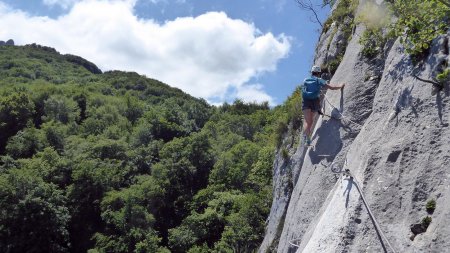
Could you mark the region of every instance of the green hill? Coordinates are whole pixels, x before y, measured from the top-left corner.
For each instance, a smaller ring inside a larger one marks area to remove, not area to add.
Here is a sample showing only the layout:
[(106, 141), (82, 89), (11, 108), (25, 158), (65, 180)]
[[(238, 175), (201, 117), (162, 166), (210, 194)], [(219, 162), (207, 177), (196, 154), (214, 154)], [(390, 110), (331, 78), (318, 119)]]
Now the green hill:
[(268, 214), (271, 198), (272, 165), (277, 136), (286, 129), (293, 102), (299, 97), (294, 95), (286, 105), (271, 109), (266, 104), (248, 104), (238, 100), (234, 103), (216, 107), (156, 80), (130, 72), (112, 71), (103, 73), (92, 63), (78, 56), (60, 54), (54, 49), (33, 44), (25, 46), (0, 46), (0, 53), (0, 221), (0, 252), (158, 252), (201, 252), (214, 251), (229, 252), (240, 249), (255, 250), (264, 235), (264, 222)]

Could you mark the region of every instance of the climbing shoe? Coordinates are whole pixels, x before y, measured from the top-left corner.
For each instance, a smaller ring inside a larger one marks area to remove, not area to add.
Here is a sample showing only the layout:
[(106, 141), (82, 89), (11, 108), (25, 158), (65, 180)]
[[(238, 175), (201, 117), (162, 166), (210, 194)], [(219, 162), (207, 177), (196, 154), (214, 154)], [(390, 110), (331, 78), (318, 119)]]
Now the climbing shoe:
[(304, 135), (304, 144), (305, 142), (307, 146), (310, 146), (311, 144), (311, 139), (306, 135)]

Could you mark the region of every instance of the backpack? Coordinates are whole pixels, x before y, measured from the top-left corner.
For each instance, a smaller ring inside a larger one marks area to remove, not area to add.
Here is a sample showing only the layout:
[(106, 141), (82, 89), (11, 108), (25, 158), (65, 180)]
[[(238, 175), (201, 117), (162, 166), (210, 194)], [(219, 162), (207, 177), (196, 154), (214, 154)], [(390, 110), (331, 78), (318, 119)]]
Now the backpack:
[(312, 77), (305, 79), (302, 88), (302, 94), (304, 99), (315, 99), (319, 97), (320, 95), (321, 87), (319, 83), (318, 78)]

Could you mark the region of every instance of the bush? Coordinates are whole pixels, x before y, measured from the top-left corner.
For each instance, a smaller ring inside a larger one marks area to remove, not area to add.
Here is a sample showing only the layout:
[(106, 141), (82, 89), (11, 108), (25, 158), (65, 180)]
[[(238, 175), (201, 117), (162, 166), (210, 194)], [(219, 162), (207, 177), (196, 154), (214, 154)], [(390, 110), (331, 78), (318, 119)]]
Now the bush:
[(287, 149), (285, 148), (284, 148), (280, 151), (282, 152), (282, 156), (286, 161), (289, 157), (289, 153)]
[(392, 11), (397, 17), (396, 22), (391, 25), (391, 27), (396, 35), (401, 37), (401, 41), (406, 48), (406, 52), (412, 55), (420, 55), (429, 49), (431, 41), (440, 35), (445, 33), (449, 27), (448, 18), (450, 10), (447, 6), (439, 1), (435, 0), (414, 1), (408, 0), (396, 0), (391, 5)]
[(275, 135), (275, 139), (277, 147), (280, 147), (282, 143), (283, 139), (284, 132), (285, 133), (286, 133), (288, 129), (288, 126), (285, 120), (280, 120), (277, 125)]
[[(323, 32), (327, 32), (330, 28), (333, 23), (335, 22), (337, 26), (335, 28), (337, 32), (338, 28), (342, 32), (344, 39), (344, 43), (341, 45), (338, 46), (343, 49), (338, 56), (337, 54), (335, 59), (328, 62), (324, 67), (326, 69), (333, 75), (342, 60), (346, 48), (351, 37), (354, 26), (355, 12), (359, 2), (358, 0), (341, 0), (338, 4), (333, 12), (324, 25)], [(332, 35), (329, 42), (333, 39), (334, 35)], [(332, 32), (335, 33), (335, 31)]]
[(38, 132), (35, 128), (31, 127), (18, 132), (15, 136), (11, 137), (6, 146), (6, 150), (9, 155), (14, 158), (29, 158), (33, 156), (42, 146)]
[(429, 200), (426, 204), (426, 209), (428, 213), (432, 214), (434, 211), (436, 207), (436, 202), (433, 198), (432, 200)]
[(383, 49), (386, 42), (386, 38), (383, 36), (382, 31), (380, 28), (369, 28), (365, 30), (363, 34), (360, 38), (359, 42), (363, 47), (362, 51), (362, 55), (370, 59), (373, 58), (382, 52)]
[(427, 229), (431, 222), (432, 222), (432, 218), (430, 216), (426, 216), (428, 217), (423, 218), (421, 222), (424, 228)]
[(292, 123), (292, 126), (294, 130), (296, 130), (300, 128), (302, 124), (302, 115), (303, 117), (302, 108), (302, 94), (301, 90), (298, 86), (293, 94), (289, 97), (287, 102), (288, 112), (288, 122)]
[(349, 17), (353, 18), (354, 17), (354, 13), (359, 2), (358, 0), (340, 0), (336, 8), (333, 12), (330, 18), (338, 23), (343, 23), (346, 18)]
[(326, 67), (325, 65), (325, 69), (329, 71), (329, 73), (334, 74), (339, 66), (344, 56), (340, 55), (338, 57), (332, 60), (328, 61)]
[(77, 103), (71, 99), (67, 98), (63, 96), (50, 96), (44, 103), (44, 111), (46, 116), (44, 116), (44, 120), (52, 120), (59, 121), (64, 124), (71, 122), (75, 122), (78, 118), (80, 113)]
[(442, 73), (441, 73), (436, 76), (437, 81), (441, 83), (443, 83), (447, 82), (450, 78), (450, 68), (445, 69)]

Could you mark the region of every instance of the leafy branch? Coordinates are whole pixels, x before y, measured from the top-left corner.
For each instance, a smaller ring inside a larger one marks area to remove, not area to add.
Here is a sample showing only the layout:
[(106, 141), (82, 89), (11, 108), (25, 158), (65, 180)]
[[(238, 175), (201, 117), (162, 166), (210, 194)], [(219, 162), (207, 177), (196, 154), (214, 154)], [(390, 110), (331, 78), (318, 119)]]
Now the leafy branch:
[(450, 1), (440, 0), (438, 0), (439, 2), (443, 4), (449, 8), (450, 8)]

